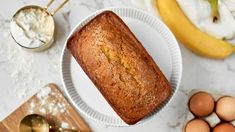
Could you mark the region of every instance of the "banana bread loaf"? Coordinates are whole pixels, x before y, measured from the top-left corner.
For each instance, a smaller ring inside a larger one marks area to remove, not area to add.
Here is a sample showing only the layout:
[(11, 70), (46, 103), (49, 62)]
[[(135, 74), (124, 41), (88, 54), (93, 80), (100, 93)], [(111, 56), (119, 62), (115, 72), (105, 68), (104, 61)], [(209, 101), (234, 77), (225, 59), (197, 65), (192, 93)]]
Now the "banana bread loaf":
[(134, 124), (152, 112), (171, 96), (172, 90), (168, 81), (142, 45), (126, 25), (116, 14), (110, 11), (105, 11), (98, 15), (81, 29), (75, 32), (69, 40), (68, 39), (67, 47), (73, 56), (85, 72), (117, 114), (128, 124)]

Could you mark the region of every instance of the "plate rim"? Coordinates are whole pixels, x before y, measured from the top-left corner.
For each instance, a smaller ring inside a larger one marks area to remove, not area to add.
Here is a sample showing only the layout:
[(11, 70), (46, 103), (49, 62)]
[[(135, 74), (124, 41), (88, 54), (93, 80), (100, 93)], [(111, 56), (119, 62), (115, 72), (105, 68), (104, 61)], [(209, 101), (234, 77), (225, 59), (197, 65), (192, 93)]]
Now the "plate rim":
[[(111, 10), (109, 11), (126, 10), (126, 12), (136, 12), (146, 16), (147, 17), (153, 19), (159, 23), (166, 32), (167, 36), (169, 36), (171, 43), (173, 43), (175, 47), (175, 52), (177, 52), (178, 70), (178, 76), (177, 80), (172, 80), (176, 82), (176, 86), (172, 93), (171, 97), (166, 101), (164, 105), (160, 108), (156, 110), (137, 123), (135, 124), (139, 124), (151, 119), (166, 108), (173, 99), (175, 97), (176, 93), (178, 90), (181, 82), (182, 76), (182, 67), (183, 69), (182, 62), (182, 57), (179, 45), (175, 37), (168, 27), (162, 22), (162, 20), (149, 14), (148, 13), (141, 10), (135, 8), (125, 7), (108, 7), (110, 8), (106, 8), (98, 10), (92, 13), (81, 20), (74, 26), (67, 37), (66, 37), (60, 58), (60, 72), (63, 88), (70, 103), (75, 107), (77, 111), (81, 113), (90, 119), (102, 124), (117, 127), (121, 127), (130, 126), (123, 121), (116, 123), (105, 122), (92, 116), (86, 112), (81, 109), (80, 107), (74, 100), (71, 96), (68, 90), (64, 77), (64, 59), (66, 56), (67, 52), (69, 52), (66, 47), (67, 43), (67, 42), (74, 32), (76, 32), (80, 25), (84, 23), (83, 27), (86, 24), (93, 18), (99, 14), (104, 11)], [(172, 66), (172, 70), (171, 76), (172, 76), (174, 67)], [(172, 54), (170, 49), (168, 45), (168, 49), (169, 49), (171, 54)], [(171, 78), (170, 76), (170, 80), (168, 80), (171, 84)], [(100, 114), (105, 115), (96, 111), (94, 111)], [(137, 19), (139, 20), (143, 22), (143, 20)], [(171, 57), (171, 61), (172, 61), (174, 61), (172, 59)], [(151, 28), (153, 28), (152, 25)], [(172, 63), (173, 66), (173, 62)]]

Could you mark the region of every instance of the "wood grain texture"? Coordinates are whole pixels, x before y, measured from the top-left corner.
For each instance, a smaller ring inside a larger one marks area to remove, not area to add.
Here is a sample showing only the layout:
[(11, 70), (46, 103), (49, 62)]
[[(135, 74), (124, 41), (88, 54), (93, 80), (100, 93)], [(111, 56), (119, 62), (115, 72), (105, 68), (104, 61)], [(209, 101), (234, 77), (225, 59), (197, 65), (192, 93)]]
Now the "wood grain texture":
[(3, 132), (7, 132), (8, 131), (7, 128), (2, 124), (4, 123), (0, 123), (0, 131)]
[[(66, 124), (67, 127), (71, 129), (75, 129), (84, 132), (89, 132), (91, 131), (89, 127), (88, 126), (78, 114), (72, 106), (65, 98), (56, 85), (51, 83), (46, 86), (46, 87), (42, 88), (40, 92), (45, 88), (49, 88), (51, 91), (47, 97), (43, 99), (41, 99), (36, 95), (38, 94), (35, 95), (26, 102), (0, 123), (0, 132), (18, 132), (19, 124), (22, 119), (27, 115), (32, 114), (38, 114), (43, 116), (46, 118), (50, 125), (60, 127), (64, 126), (61, 124)], [(60, 109), (55, 109), (57, 108), (62, 108)]]

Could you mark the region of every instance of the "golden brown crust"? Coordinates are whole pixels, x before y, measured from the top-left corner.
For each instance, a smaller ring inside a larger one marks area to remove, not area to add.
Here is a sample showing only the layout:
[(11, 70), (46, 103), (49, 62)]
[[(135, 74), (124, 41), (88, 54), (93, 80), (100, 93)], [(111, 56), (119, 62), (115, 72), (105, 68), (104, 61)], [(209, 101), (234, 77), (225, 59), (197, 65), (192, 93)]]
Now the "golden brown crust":
[(153, 60), (142, 45), (121, 19), (114, 13), (110, 11), (104, 11), (93, 19), (81, 29), (73, 34), (67, 43), (67, 47), (88, 76), (96, 86), (114, 110), (127, 124), (134, 124), (156, 109), (158, 107), (167, 99), (171, 96), (171, 92), (172, 90), (167, 80)]

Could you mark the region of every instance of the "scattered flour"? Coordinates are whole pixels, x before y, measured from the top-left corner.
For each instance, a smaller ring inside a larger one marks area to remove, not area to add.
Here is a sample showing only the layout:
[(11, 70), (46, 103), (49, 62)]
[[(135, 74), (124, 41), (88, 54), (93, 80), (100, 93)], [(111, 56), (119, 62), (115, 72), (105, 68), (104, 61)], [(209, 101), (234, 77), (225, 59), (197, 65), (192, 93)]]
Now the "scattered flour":
[[(30, 104), (30, 109), (29, 107), (28, 113), (35, 113), (33, 112), (38, 111), (43, 114), (49, 114), (55, 116), (58, 114), (62, 114), (66, 112), (66, 105), (57, 100), (59, 95), (55, 94), (51, 89), (50, 87), (43, 87), (36, 95), (36, 100), (32, 100)], [(52, 98), (48, 96), (53, 96), (53, 98)], [(37, 102), (37, 104), (35, 107), (35, 103)]]
[(46, 112), (45, 108), (42, 108), (38, 110), (40, 111), (40, 112), (44, 114), (46, 114)]
[(0, 54), (4, 59), (8, 66), (7, 69), (8, 73), (9, 71), (10, 76), (14, 82), (17, 88), (15, 89), (14, 90), (14, 91), (19, 98), (24, 98), (29, 96), (26, 96), (36, 92), (37, 90), (36, 91), (37, 88), (42, 86), (42, 81), (38, 79), (36, 79), (35, 71), (33, 67), (33, 65), (35, 62), (36, 58), (34, 53), (25, 51), (20, 48), (22, 47), (17, 46), (14, 41), (10, 36), (10, 34), (8, 30), (8, 35), (6, 35), (6, 39), (8, 39), (8, 43), (2, 44), (0, 46)]
[(35, 52), (26, 51), (16, 44), (14, 40), (12, 38), (10, 34), (9, 27), (9, 22), (8, 25), (4, 28), (6, 28), (4, 34), (3, 33), (4, 40), (2, 44), (0, 44), (0, 62), (4, 62), (4, 70), (8, 72), (11, 79), (14, 87), (10, 89), (9, 93), (13, 93), (19, 98), (27, 98), (33, 95), (34, 94), (47, 83), (48, 83), (48, 79), (43, 79), (46, 77), (55, 76), (59, 76), (59, 70), (60, 56), (62, 49), (62, 44), (59, 45), (56, 41), (52, 48), (46, 51), (42, 52), (39, 53)]
[(40, 100), (40, 104), (42, 105), (46, 104), (46, 101), (48, 97), (51, 92), (51, 88), (49, 87), (45, 87), (47, 88), (43, 88), (39, 93), (37, 93), (36, 97)]
[(34, 112), (33, 108), (34, 109), (35, 108), (35, 104), (34, 99), (32, 102), (31, 100), (30, 107), (30, 108), (28, 112), (29, 114), (33, 114)]
[(69, 126), (69, 124), (63, 121), (61, 123), (61, 128), (68, 128)]
[(30, 104), (31, 109), (32, 108), (35, 108), (35, 104), (33, 100)]

